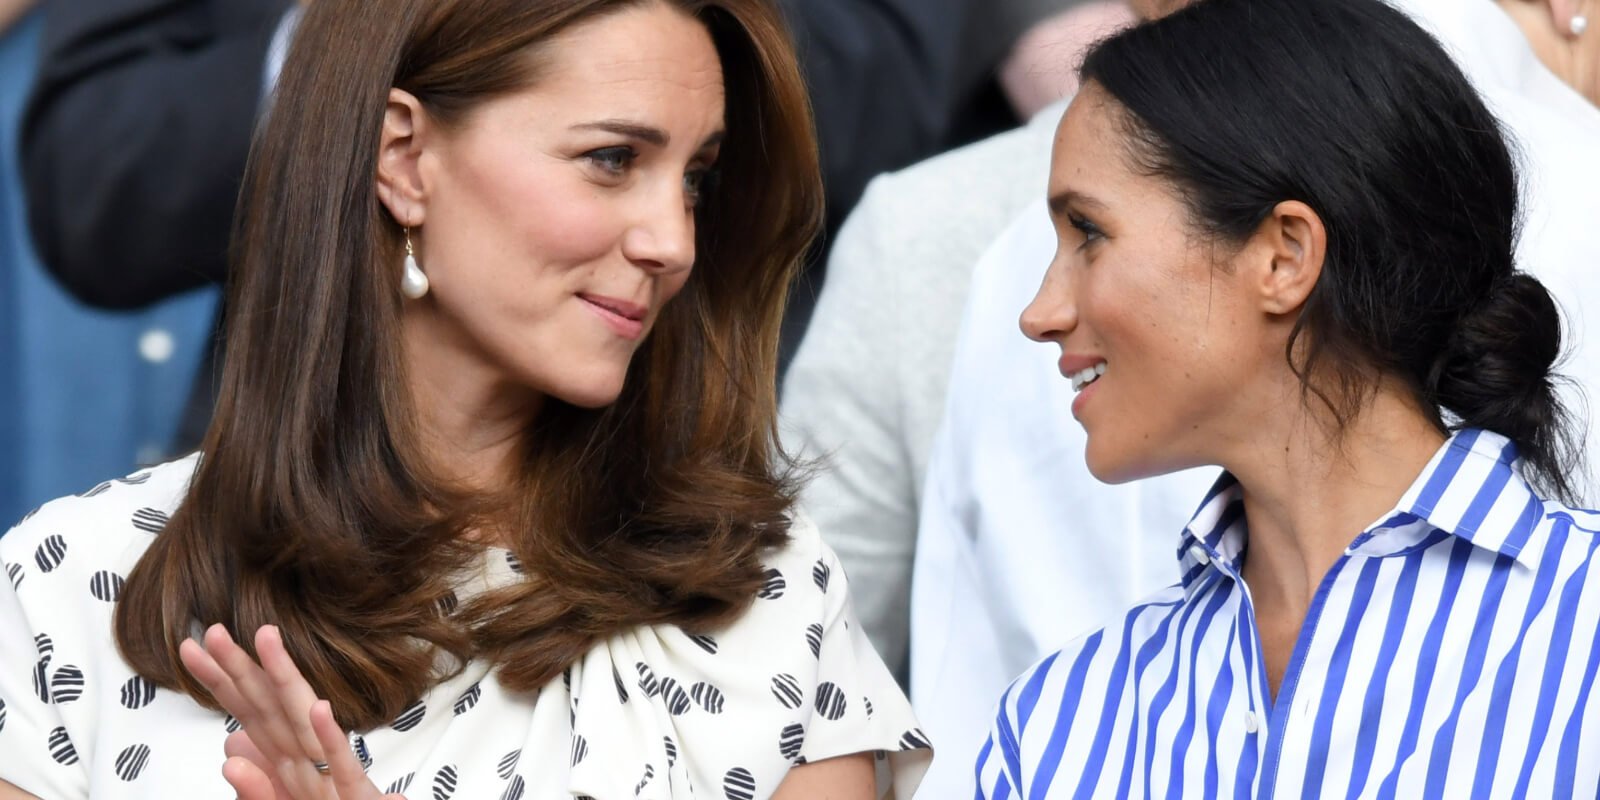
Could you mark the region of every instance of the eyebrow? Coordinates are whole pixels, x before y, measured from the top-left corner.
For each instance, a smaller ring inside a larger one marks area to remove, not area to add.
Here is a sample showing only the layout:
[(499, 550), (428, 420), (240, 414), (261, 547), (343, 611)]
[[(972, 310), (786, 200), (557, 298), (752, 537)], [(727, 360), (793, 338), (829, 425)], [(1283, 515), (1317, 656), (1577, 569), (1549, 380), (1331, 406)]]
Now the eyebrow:
[[(670, 141), (670, 136), (662, 129), (623, 120), (612, 119), (573, 125), (571, 130), (597, 130), (627, 137), (659, 147), (665, 147)], [(702, 150), (722, 144), (726, 137), (726, 131), (719, 131), (709, 136), (701, 146)]]
[(1076, 205), (1091, 210), (1104, 211), (1107, 207), (1105, 203), (1091, 196), (1072, 190), (1064, 190), (1051, 195), (1048, 201), (1049, 212), (1054, 217), (1065, 217), (1068, 205)]

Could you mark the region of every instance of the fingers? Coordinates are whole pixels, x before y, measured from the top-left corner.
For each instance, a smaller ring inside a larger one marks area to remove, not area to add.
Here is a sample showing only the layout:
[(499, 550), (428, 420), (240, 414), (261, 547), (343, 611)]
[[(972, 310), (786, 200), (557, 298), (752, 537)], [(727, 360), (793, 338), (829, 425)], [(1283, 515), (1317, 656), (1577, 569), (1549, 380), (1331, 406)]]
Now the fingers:
[(328, 763), (332, 780), (339, 800), (376, 800), (382, 796), (376, 787), (368, 778), (363, 767), (352, 752), (345, 734), (335, 720), (328, 702), (319, 700), (311, 707), (310, 722), (323, 751), (328, 754)]
[(250, 738), (248, 731), (242, 729), (229, 735), (224, 742), (224, 754), (230, 758), (243, 758), (266, 775), (271, 782), (274, 793), (281, 798), (293, 797), (277, 777), (276, 766), (258, 749)]
[(291, 725), (303, 751), (315, 760), (322, 760), (324, 751), (310, 725), (310, 710), (318, 698), (312, 688), (304, 679), (284, 646), (280, 631), (274, 626), (263, 626), (256, 634), (257, 653), (264, 669), (276, 690), (277, 699)]
[[(222, 772), (224, 777), (237, 794), (239, 800), (279, 800), (280, 796), (265, 772), (247, 759), (233, 756), (224, 763)], [(282, 798), (286, 799), (291, 796), (285, 793)]]

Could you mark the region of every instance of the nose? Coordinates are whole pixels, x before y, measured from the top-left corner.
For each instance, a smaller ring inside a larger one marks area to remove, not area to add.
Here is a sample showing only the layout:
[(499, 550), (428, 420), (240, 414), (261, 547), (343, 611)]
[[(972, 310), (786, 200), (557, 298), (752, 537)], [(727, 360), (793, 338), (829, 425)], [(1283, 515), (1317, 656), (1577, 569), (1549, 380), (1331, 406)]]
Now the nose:
[(685, 271), (692, 267), (696, 253), (694, 210), (685, 204), (681, 187), (669, 192), (656, 191), (642, 207), (638, 216), (625, 234), (623, 241), (623, 253), (630, 261), (649, 271), (667, 273)]
[(1019, 322), (1023, 333), (1032, 340), (1044, 343), (1060, 341), (1076, 327), (1078, 315), (1072, 276), (1059, 256), (1049, 266), (1035, 298), (1022, 312)]

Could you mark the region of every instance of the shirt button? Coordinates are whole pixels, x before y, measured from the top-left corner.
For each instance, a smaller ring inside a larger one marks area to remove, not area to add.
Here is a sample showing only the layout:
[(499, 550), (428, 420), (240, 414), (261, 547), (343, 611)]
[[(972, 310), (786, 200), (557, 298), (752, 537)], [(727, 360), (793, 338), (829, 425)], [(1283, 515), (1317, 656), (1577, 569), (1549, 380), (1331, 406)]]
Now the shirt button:
[(1210, 565), (1211, 561), (1210, 556), (1203, 545), (1196, 544), (1190, 551), (1202, 566)]
[(175, 342), (173, 336), (166, 330), (159, 328), (153, 328), (143, 333), (138, 342), (139, 353), (144, 360), (153, 364), (163, 364), (171, 358), (175, 349)]
[(1258, 732), (1260, 728), (1259, 719), (1255, 712), (1251, 711), (1246, 713), (1244, 721), (1246, 732), (1253, 735)]

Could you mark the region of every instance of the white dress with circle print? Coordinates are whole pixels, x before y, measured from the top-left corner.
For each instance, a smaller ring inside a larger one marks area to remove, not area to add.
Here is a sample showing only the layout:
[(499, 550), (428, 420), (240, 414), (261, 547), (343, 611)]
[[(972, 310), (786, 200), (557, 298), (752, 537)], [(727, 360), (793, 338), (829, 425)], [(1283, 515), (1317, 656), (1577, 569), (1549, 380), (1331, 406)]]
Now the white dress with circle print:
[[(580, 662), (535, 694), (511, 693), (479, 662), (427, 693), (389, 725), (352, 736), (352, 745), (378, 787), (414, 798), (618, 798), (746, 800), (771, 796), (792, 765), (860, 752), (878, 752), (879, 786), (908, 799), (932, 756), (909, 705), (852, 617), (842, 568), (807, 519), (793, 525), (791, 544), (767, 558), (768, 579), (749, 611), (725, 629), (694, 637), (673, 626), (640, 627), (596, 644)], [(134, 675), (117, 653), (110, 622), (125, 577), (181, 501), (198, 460), (192, 456), (45, 505), (0, 540), (0, 765), (0, 778), (43, 798), (232, 798), (220, 774), (223, 741), (236, 722)], [(520, 566), (505, 551), (491, 550), (465, 594), (519, 579)]]

